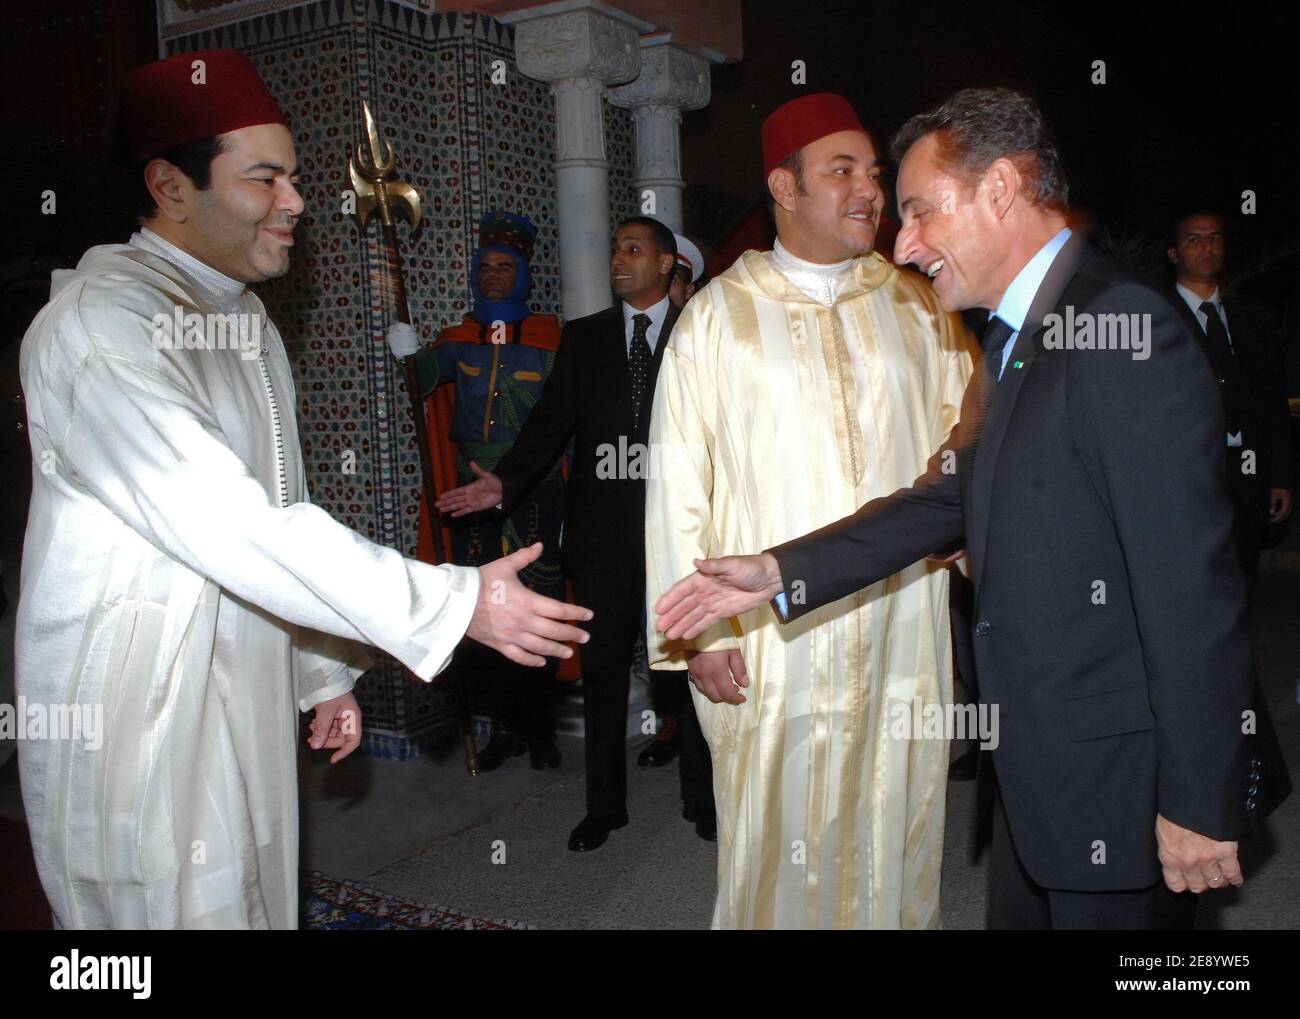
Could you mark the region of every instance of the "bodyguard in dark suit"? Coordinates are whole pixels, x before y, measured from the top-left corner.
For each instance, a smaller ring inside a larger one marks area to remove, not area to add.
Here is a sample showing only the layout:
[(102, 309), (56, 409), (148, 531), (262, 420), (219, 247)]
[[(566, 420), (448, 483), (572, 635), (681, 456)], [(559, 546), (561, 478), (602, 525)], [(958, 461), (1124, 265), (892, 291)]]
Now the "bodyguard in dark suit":
[(974, 641), (981, 702), (998, 708), (998, 746), (991, 752), (1000, 796), (992, 856), (989, 925), (1000, 928), (1131, 928), (1191, 926), (1190, 900), (1172, 895), (1242, 883), (1236, 840), (1259, 820), (1262, 760), (1254, 744), (1244, 587), (1232, 545), (1223, 471), (1223, 432), (1210, 373), (1165, 299), (1065, 229), (1067, 190), (1057, 152), (1033, 100), (1005, 89), (961, 91), (932, 113), (912, 118), (895, 141), (902, 226), (895, 259), (922, 267), (945, 308), (991, 307), (984, 359), (966, 394), (960, 423), (915, 485), (864, 505), (855, 515), (761, 555), (720, 559), (674, 587), (655, 608), (670, 638), (773, 598), (790, 619), (849, 594), (964, 536), (975, 582)]
[(1268, 307), (1245, 296), (1220, 293), (1219, 280), (1225, 261), (1224, 222), (1216, 213), (1200, 212), (1188, 215), (1178, 223), (1168, 255), (1178, 277), (1169, 298), (1203, 350), (1215, 376), (1224, 415), (1226, 436), (1225, 479), (1233, 509), (1234, 539), (1249, 591), (1254, 586), (1259, 555), (1269, 523), (1282, 523), (1291, 513), (1295, 466), (1278, 327)]
[[(645, 593), (644, 510), (646, 472), (651, 469), (646, 436), (658, 369), (678, 311), (667, 298), (677, 251), (672, 232), (652, 218), (633, 217), (618, 225), (611, 255), (611, 283), (619, 302), (610, 309), (566, 323), (551, 375), (515, 442), (493, 473), (475, 469), (480, 480), (444, 494), (438, 508), (455, 516), (499, 505), (507, 513), (573, 440), (560, 556), (578, 603), (593, 608), (589, 642), (581, 649), (587, 777), (587, 815), (571, 834), (569, 848), (578, 852), (598, 848), (612, 831), (627, 825), (626, 736), (630, 671), (635, 642), (643, 627)], [(711, 774), (692, 774), (687, 784), (712, 811)]]

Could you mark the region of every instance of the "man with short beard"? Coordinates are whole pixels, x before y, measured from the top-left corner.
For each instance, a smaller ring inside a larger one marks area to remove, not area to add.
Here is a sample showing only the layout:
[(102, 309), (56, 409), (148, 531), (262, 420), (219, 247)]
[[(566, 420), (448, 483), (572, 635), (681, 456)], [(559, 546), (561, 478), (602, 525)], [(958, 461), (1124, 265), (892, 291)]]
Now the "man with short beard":
[[(542, 550), (537, 545), (479, 569), (422, 564), (367, 540), (309, 504), (294, 411), (294, 384), (281, 338), (248, 285), (284, 275), (303, 202), (296, 188), (298, 166), (287, 121), (246, 55), (209, 49), (139, 67), (125, 81), (120, 130), (137, 170), (139, 231), (128, 242), (91, 248), (74, 271), (55, 272), (51, 298), (23, 340), (20, 363), (35, 471), (24, 553), (16, 648), (17, 690), (33, 703), (102, 706), (106, 729), (101, 750), (74, 741), (26, 740), (20, 751), (23, 794), (39, 874), (57, 926), (68, 928), (297, 928), (298, 921), (297, 711), (315, 711), (310, 745), (342, 760), (360, 744), (360, 713), (351, 686), (369, 662), (362, 643), (380, 646), (426, 681), (443, 668), (465, 633), (523, 663), (538, 665), (583, 633), (561, 621), (591, 614), (527, 591), (514, 576)], [(220, 317), (237, 335), (216, 334), (203, 324)]]
[[(914, 478), (955, 423), (972, 364), (960, 322), (940, 309), (928, 283), (872, 251), (884, 199), (875, 147), (846, 99), (825, 92), (796, 99), (773, 112), (762, 125), (763, 157), (778, 231), (774, 252), (747, 252), (687, 303), (664, 358), (649, 436), (667, 467), (650, 481), (647, 502), (647, 567), (650, 605), (698, 560), (778, 543), (826, 523)], [(648, 637), (652, 668), (687, 670), (698, 690), (694, 700), (712, 753), (719, 826), (717, 928), (937, 927), (949, 742), (942, 731), (914, 739), (916, 729), (951, 699), (952, 672), (946, 570), (925, 561), (784, 627), (767, 605), (721, 622), (692, 640), (669, 641), (652, 629)]]

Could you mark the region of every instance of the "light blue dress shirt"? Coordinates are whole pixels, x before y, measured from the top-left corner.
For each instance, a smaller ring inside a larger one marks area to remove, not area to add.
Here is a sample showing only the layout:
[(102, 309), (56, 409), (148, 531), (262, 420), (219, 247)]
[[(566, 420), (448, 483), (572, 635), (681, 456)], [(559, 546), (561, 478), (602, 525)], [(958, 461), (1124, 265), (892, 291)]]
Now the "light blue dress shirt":
[(1004, 371), (1033, 301), (1058, 253), (1072, 235), (1068, 226), (1057, 233), (1026, 263), (1007, 288), (993, 315), (1001, 319), (1014, 330), (1002, 350), (1002, 359), (998, 374), (999, 381)]
[(1058, 253), (1072, 234), (1068, 227), (1057, 232), (1025, 265), (1007, 288), (994, 314), (1014, 330), (1003, 348), (1001, 365), (997, 376), (1000, 380), (1033, 301)]

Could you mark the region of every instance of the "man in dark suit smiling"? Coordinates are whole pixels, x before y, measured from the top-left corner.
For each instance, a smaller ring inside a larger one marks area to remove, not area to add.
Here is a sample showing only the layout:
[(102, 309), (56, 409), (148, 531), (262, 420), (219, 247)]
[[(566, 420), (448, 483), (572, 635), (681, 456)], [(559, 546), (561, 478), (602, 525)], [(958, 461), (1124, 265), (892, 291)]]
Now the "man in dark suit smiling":
[(992, 854), (989, 925), (998, 928), (1142, 928), (1191, 926), (1193, 893), (1242, 883), (1236, 840), (1258, 820), (1262, 760), (1255, 745), (1242, 577), (1234, 556), (1223, 470), (1223, 424), (1203, 357), (1164, 298), (1066, 228), (1067, 190), (1059, 156), (1033, 100), (1007, 89), (961, 91), (934, 111), (912, 118), (894, 141), (902, 225), (894, 255), (926, 271), (945, 310), (993, 308), (983, 340), (984, 360), (966, 394), (960, 423), (913, 486), (868, 503), (852, 516), (762, 554), (704, 561), (656, 604), (660, 630), (682, 637), (769, 600), (786, 620), (838, 599), (964, 537), (975, 581), (974, 636), (981, 701), (999, 706), (1000, 738), (992, 754), (999, 793)]

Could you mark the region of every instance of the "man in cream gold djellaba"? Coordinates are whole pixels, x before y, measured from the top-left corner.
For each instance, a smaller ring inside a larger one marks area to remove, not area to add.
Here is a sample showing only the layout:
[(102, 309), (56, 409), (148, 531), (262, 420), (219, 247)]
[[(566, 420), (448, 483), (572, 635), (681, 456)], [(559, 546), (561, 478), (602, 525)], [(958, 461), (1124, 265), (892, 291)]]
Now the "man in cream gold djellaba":
[(772, 545), (850, 513), (866, 500), (911, 482), (955, 423), (972, 366), (969, 340), (958, 319), (942, 311), (925, 279), (898, 269), (872, 250), (884, 199), (874, 144), (846, 99), (822, 92), (786, 103), (767, 118), (762, 131), (764, 163), (779, 235), (773, 252), (748, 251), (686, 305), (666, 351), (653, 407), (650, 440), (663, 468), (650, 477), (646, 516), (651, 668), (688, 670), (713, 761), (719, 835), (718, 894), (712, 924), (724, 928), (937, 928), (949, 742), (890, 735), (897, 712), (942, 708), (951, 699), (951, 653), (946, 570), (925, 561), (783, 627), (768, 604), (722, 622), (689, 641), (669, 641), (653, 628), (655, 601), (698, 560)]

